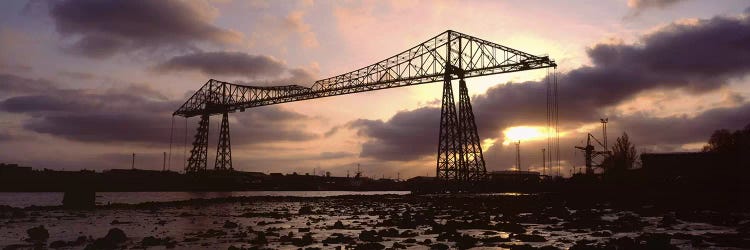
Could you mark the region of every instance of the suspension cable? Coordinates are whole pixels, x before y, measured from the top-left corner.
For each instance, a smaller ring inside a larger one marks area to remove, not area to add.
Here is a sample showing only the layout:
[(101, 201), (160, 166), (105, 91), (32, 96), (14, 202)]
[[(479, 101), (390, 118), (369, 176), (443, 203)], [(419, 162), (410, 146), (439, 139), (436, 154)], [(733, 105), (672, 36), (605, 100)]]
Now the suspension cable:
[(558, 171), (559, 173), (560, 165), (560, 147), (559, 124), (559, 110), (558, 87), (558, 83), (557, 79), (556, 66), (553, 70), (554, 82), (554, 96), (555, 110), (554, 114), (555, 124), (556, 146), (556, 159), (558, 167)]
[(187, 127), (188, 125), (187, 120), (188, 120), (186, 116), (185, 121), (184, 132), (184, 136), (183, 155), (183, 169), (186, 169), (187, 163), (186, 159), (187, 145)]
[(172, 170), (171, 169), (171, 160), (172, 150), (173, 138), (174, 126), (175, 118), (173, 114), (171, 121), (169, 145), (168, 162), (168, 169)]

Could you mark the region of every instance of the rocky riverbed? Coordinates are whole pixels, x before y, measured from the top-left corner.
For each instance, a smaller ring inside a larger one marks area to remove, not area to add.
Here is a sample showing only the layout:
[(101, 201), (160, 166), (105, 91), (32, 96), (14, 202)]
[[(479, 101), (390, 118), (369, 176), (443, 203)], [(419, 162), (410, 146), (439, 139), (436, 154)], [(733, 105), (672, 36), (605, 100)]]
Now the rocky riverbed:
[(681, 249), (743, 249), (750, 248), (750, 215), (745, 211), (720, 211), (709, 209), (669, 209), (647, 204), (620, 206), (605, 202), (573, 202), (554, 195), (384, 195), (305, 198), (295, 197), (239, 197), (171, 202), (100, 206), (93, 210), (66, 210), (58, 207), (0, 208), (0, 245), (5, 249), (51, 248), (56, 249), (121, 249), (125, 248), (228, 249), (461, 249), (476, 248), (525, 249)]

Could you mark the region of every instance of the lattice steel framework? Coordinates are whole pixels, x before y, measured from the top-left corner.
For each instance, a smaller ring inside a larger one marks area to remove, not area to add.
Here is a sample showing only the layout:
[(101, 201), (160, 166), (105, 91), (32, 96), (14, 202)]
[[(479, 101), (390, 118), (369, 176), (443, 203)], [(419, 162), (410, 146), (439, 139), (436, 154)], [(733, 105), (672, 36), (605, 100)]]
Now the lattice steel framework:
[(439, 141), (436, 172), (436, 176), (440, 179), (449, 180), (455, 180), (460, 179), (461, 165), (462, 160), (460, 151), (461, 147), (459, 137), (459, 130), (460, 132), (458, 117), (456, 110), (451, 81), (451, 77), (447, 76), (443, 85), (443, 92), (441, 110), (441, 115)]
[(186, 172), (192, 173), (205, 171), (207, 166), (207, 159), (209, 123), (210, 117), (207, 113), (201, 116), (201, 118), (193, 144), (193, 147), (190, 153), (190, 158), (188, 159), (188, 163), (186, 167)]
[[(556, 67), (555, 62), (546, 56), (537, 56), (465, 34), (449, 30), (403, 52), (379, 62), (354, 71), (317, 81), (310, 87), (296, 85), (274, 86), (247, 86), (210, 79), (172, 115), (188, 117), (229, 113), (255, 107), (376, 90), (437, 82), (448, 83), (455, 74), (459, 79), (544, 68)], [(457, 139), (455, 148), (453, 142), (449, 143), (450, 152), (457, 152), (463, 150), (467, 152), (476, 152), (473, 142), (467, 144), (466, 141), (475, 139), (473, 135), (463, 135), (468, 139)], [(479, 154), (473, 153), (471, 159), (451, 159), (445, 158), (445, 162), (481, 162), (481, 151)], [(451, 179), (475, 179), (479, 176), (467, 175), (461, 177), (455, 172), (450, 172)], [(446, 121), (458, 125), (461, 121), (456, 113), (456, 121)], [(467, 119), (473, 119), (473, 115), (466, 114)], [(482, 164), (477, 163), (476, 168), (484, 168)], [(440, 168), (440, 153), (437, 167)], [(452, 100), (453, 109), (455, 114), (455, 104)], [(444, 148), (442, 140), (439, 148)], [(468, 93), (465, 99), (468, 105)], [(465, 125), (471, 128), (467, 120)]]
[(215, 170), (233, 170), (232, 164), (231, 145), (229, 129), (228, 113), (223, 113), (222, 118), (219, 137), (219, 141), (217, 149), (215, 164)]
[(464, 175), (459, 179), (467, 181), (477, 181), (485, 178), (486, 170), (483, 154), (471, 105), (466, 82), (462, 79), (459, 83), (459, 138), (461, 147), (459, 152), (461, 153), (461, 165), (464, 169), (460, 172)]

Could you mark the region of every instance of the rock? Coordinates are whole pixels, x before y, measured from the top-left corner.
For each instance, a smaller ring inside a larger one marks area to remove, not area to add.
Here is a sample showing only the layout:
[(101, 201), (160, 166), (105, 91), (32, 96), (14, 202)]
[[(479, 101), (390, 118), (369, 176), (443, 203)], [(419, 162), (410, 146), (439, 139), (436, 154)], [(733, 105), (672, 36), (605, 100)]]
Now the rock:
[(363, 241), (370, 242), (379, 242), (383, 241), (382, 237), (377, 234), (378, 233), (373, 230), (363, 230), (359, 235), (359, 239)]
[(513, 222), (509, 223), (498, 223), (494, 226), (493, 230), (500, 231), (515, 233), (525, 233), (525, 228), (521, 225), (517, 223), (511, 223)]
[(398, 237), (405, 238), (418, 236), (419, 234), (416, 232), (409, 230), (405, 230), (405, 231), (400, 233)]
[(335, 229), (345, 229), (345, 227), (341, 221), (336, 221), (333, 226), (332, 228)]
[(33, 242), (44, 242), (49, 238), (49, 234), (47, 229), (43, 226), (42, 225), (35, 227), (31, 228), (26, 231), (28, 236), (28, 241)]
[(667, 213), (669, 214), (665, 214), (659, 222), (658, 225), (658, 227), (664, 228), (666, 227), (670, 227), (676, 224), (678, 224), (675, 214), (671, 213)]
[(347, 236), (340, 233), (334, 233), (329, 237), (322, 241), (325, 244), (352, 244), (356, 242), (356, 240), (352, 237)]
[(389, 228), (387, 229), (383, 229), (379, 230), (377, 234), (382, 237), (389, 237), (393, 238), (395, 237), (399, 237), (399, 233), (397, 229), (393, 228)]
[(293, 238), (292, 240), (292, 244), (299, 247), (306, 246), (314, 243), (315, 242), (310, 233), (306, 234), (301, 238)]
[(385, 246), (379, 243), (371, 242), (367, 243), (358, 244), (354, 249), (357, 250), (380, 250), (385, 248)]
[(430, 249), (433, 250), (445, 250), (449, 249), (449, 246), (445, 245), (447, 244), (439, 243), (435, 243), (437, 244), (430, 245)]
[(597, 231), (590, 234), (594, 237), (608, 237), (612, 236), (612, 232), (605, 230), (601, 231)]
[(560, 250), (560, 248), (554, 246), (548, 245), (546, 246), (544, 246), (537, 249), (541, 250)]
[(148, 236), (143, 238), (141, 242), (140, 241), (141, 246), (147, 247), (152, 246), (159, 246), (163, 245), (164, 246), (168, 246), (172, 245), (172, 246), (176, 245), (176, 242), (172, 241), (172, 239), (168, 237), (164, 238), (160, 238), (151, 236)]
[(113, 228), (108, 231), (106, 236), (102, 238), (96, 240), (92, 243), (86, 246), (86, 250), (93, 249), (112, 249), (117, 248), (120, 244), (126, 242), (127, 238), (124, 232), (117, 228)]
[(520, 245), (511, 245), (510, 248), (512, 250), (535, 250), (538, 249), (530, 245), (526, 244), (522, 244)]
[(456, 240), (456, 246), (461, 249), (467, 249), (472, 247), (475, 246), (478, 241), (477, 239), (471, 236), (465, 234), (461, 236)]
[(504, 238), (500, 236), (492, 236), (494, 237), (483, 238), (479, 240), (486, 243), (506, 242), (510, 242), (510, 238)]
[(392, 246), (393, 249), (405, 249), (408, 248), (404, 245), (397, 242), (394, 242)]
[(261, 231), (259, 232), (257, 232), (256, 238), (250, 241), (252, 244), (256, 244), (263, 245), (267, 244), (268, 242), (266, 238), (266, 233)]
[(65, 241), (59, 240), (57, 241), (53, 241), (55, 242), (50, 243), (49, 247), (52, 248), (61, 248), (69, 246), (67, 245), (69, 244)]
[(646, 242), (645, 247), (648, 249), (677, 249), (676, 246), (671, 245), (671, 236), (667, 234), (645, 234), (638, 238)]
[(224, 222), (223, 227), (223, 228), (228, 229), (233, 229), (238, 227), (238, 224), (227, 220), (227, 221)]
[(545, 242), (546, 240), (546, 238), (542, 236), (538, 235), (528, 234), (517, 234), (519, 235), (514, 235), (514, 239), (515, 238), (523, 242)]
[(300, 214), (312, 214), (313, 212), (313, 207), (309, 205), (305, 205), (300, 208), (298, 212)]

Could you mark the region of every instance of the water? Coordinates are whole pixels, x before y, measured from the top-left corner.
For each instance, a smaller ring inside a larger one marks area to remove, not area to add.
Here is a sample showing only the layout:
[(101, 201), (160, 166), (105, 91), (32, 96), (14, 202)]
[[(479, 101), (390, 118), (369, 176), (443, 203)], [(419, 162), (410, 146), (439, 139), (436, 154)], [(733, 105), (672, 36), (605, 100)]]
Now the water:
[[(240, 191), (236, 192), (96, 192), (96, 204), (112, 204), (116, 203), (129, 204), (134, 204), (146, 202), (162, 202), (186, 200), (199, 198), (203, 199), (244, 196), (284, 196), (307, 197), (322, 197), (346, 195), (374, 195), (389, 194), (404, 195), (409, 193), (409, 191)], [(62, 204), (63, 197), (63, 193), (59, 192), (7, 192), (5, 193), (0, 193), (0, 205), (4, 205), (21, 208), (32, 206), (57, 206)]]

